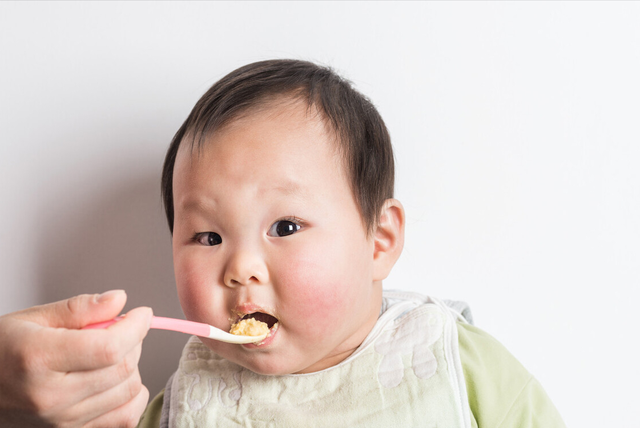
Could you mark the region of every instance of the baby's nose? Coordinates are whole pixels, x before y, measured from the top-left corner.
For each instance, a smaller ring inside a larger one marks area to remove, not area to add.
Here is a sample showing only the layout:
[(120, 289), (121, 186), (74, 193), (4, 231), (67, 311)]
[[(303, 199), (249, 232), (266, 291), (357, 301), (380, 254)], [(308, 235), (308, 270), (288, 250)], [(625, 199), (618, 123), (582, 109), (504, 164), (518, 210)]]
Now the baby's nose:
[(242, 250), (234, 253), (228, 260), (224, 275), (224, 282), (227, 287), (236, 287), (242, 285), (256, 284), (256, 285), (266, 283), (268, 279), (267, 268), (262, 256), (257, 251)]

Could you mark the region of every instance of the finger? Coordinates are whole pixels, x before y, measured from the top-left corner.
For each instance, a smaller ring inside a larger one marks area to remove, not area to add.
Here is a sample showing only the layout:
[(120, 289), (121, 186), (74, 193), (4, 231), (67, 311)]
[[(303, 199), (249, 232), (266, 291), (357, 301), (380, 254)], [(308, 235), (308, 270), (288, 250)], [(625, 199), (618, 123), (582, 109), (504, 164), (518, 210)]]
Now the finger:
[(31, 396), (33, 405), (46, 420), (56, 421), (73, 420), (71, 414), (75, 418), (89, 418), (77, 412), (70, 413), (70, 409), (74, 408), (87, 399), (126, 384), (133, 385), (128, 389), (139, 388), (140, 378), (138, 367), (138, 363), (141, 352), (141, 345), (137, 345), (118, 365), (99, 370), (82, 372), (74, 372), (66, 374), (54, 374), (40, 384)]
[(124, 357), (123, 360), (116, 365), (96, 370), (64, 373), (56, 381), (55, 391), (63, 395), (64, 401), (62, 405), (67, 406), (80, 402), (89, 397), (109, 390), (126, 381), (138, 370), (138, 363), (140, 358), (142, 345), (138, 344), (135, 348)]
[(142, 386), (140, 393), (132, 400), (124, 405), (106, 414), (100, 416), (86, 424), (85, 428), (125, 427), (126, 428), (137, 426), (149, 400), (149, 392), (147, 388)]
[[(141, 382), (140, 373), (137, 371), (125, 381), (108, 390), (90, 397), (77, 404), (67, 412), (65, 419), (72, 421), (82, 421), (86, 423), (122, 407), (135, 400), (140, 394), (145, 389)], [(110, 427), (117, 426), (111, 422)]]
[(48, 329), (38, 347), (38, 351), (46, 355), (48, 368), (61, 372), (72, 372), (98, 369), (118, 364), (129, 352), (142, 342), (150, 327), (152, 312), (151, 308), (141, 307), (132, 310), (120, 321), (106, 329), (84, 330)]
[(16, 314), (19, 318), (31, 321), (45, 327), (76, 329), (81, 328), (89, 324), (107, 320), (116, 317), (125, 305), (127, 298), (126, 293), (122, 290), (112, 290), (100, 295), (96, 294), (92, 295), (87, 294), (75, 296), (65, 300), (26, 309)]

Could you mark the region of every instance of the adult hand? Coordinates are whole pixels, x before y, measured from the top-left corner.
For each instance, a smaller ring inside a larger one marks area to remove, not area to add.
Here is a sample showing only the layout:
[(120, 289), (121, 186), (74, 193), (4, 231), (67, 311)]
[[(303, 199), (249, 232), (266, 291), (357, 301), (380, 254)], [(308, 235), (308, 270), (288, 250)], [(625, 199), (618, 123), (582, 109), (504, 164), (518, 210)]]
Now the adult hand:
[(149, 329), (152, 313), (150, 308), (142, 307), (131, 310), (124, 319), (105, 329), (79, 330), (86, 325), (111, 319), (119, 315), (126, 301), (126, 294), (121, 289), (98, 295), (81, 295), (69, 299), (0, 316), (0, 427), (135, 427), (148, 401), (149, 391), (142, 385), (138, 368), (142, 341)]

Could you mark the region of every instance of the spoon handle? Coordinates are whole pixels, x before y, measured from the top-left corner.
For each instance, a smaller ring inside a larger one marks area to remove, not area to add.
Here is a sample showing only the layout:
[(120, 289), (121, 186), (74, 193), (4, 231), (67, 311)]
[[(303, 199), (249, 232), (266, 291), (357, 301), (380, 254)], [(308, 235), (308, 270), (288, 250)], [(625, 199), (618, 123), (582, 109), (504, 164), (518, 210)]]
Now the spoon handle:
[[(244, 336), (231, 334), (207, 324), (185, 320), (162, 317), (157, 316), (153, 316), (151, 323), (151, 329), (158, 329), (174, 331), (213, 339), (229, 343), (241, 344), (246, 343), (252, 343), (260, 341), (264, 339), (267, 335), (255, 336)], [(121, 320), (124, 317), (120, 316), (111, 320), (93, 324), (84, 327), (83, 329), (103, 329), (108, 327)]]

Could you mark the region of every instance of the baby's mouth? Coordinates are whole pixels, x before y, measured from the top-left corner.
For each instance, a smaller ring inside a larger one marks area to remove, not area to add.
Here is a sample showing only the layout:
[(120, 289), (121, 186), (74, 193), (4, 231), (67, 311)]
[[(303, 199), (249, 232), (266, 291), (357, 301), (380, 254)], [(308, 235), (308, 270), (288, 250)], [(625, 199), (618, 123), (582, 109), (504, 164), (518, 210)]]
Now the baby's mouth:
[(260, 341), (256, 343), (251, 343), (243, 345), (244, 347), (249, 348), (261, 347), (266, 346), (272, 342), (279, 326), (278, 319), (271, 315), (263, 312), (254, 312), (243, 315), (241, 312), (236, 315), (236, 321), (231, 325), (230, 332), (232, 334), (236, 334), (252, 336), (263, 336), (264, 338)]
[(280, 326), (278, 318), (266, 312), (264, 308), (252, 302), (239, 303), (233, 310), (229, 320), (231, 324), (230, 331), (233, 334), (252, 335), (260, 336), (267, 332), (267, 336), (261, 342), (241, 345), (248, 349), (267, 347), (272, 343)]
[(237, 322), (247, 319), (253, 318), (257, 321), (264, 322), (268, 327), (271, 330), (273, 326), (278, 323), (278, 319), (271, 315), (266, 313), (260, 312), (256, 312), (247, 314), (239, 318)]

